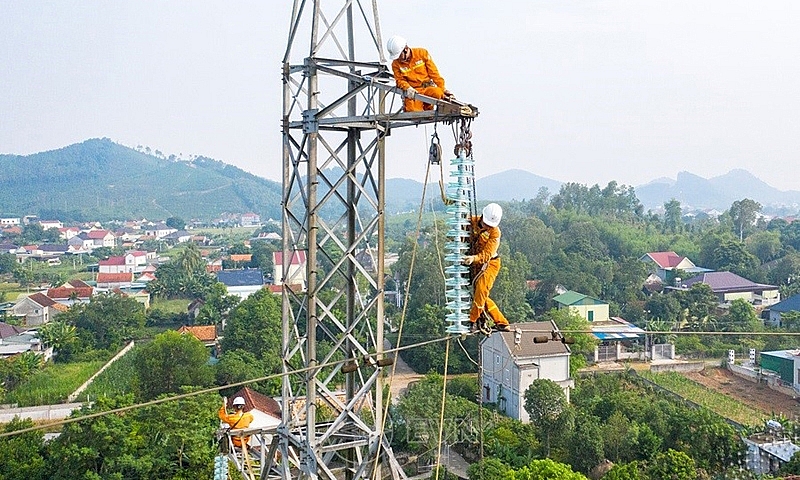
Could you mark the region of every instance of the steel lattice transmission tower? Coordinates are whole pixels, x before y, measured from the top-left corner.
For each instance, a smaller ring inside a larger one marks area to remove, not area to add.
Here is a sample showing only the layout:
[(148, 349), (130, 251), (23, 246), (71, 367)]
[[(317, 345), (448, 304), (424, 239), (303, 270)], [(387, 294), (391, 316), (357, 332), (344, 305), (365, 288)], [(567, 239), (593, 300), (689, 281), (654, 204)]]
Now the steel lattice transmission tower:
[[(392, 128), (444, 120), (444, 103), (430, 99), (440, 112), (402, 113), (402, 97), (385, 65), (376, 0), (295, 0), (283, 64), (283, 351), (282, 422), (272, 450), (281, 452), (277, 463), (265, 465), (260, 477), (299, 478), (378, 478), (389, 473), (394, 479), (405, 478), (384, 434), (382, 369), (392, 361), (384, 356), (384, 139)], [(291, 260), (306, 259), (306, 269), (293, 269)], [(355, 358), (347, 364), (334, 362)]]

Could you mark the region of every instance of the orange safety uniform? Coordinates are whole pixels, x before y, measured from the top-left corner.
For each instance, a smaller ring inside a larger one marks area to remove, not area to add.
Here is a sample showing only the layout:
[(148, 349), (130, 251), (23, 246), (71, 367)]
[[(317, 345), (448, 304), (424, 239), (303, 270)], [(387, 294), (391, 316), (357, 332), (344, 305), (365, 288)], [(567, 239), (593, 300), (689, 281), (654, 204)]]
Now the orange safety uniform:
[(473, 302), (470, 312), (470, 322), (475, 323), (484, 310), (493, 321), (495, 325), (506, 325), (510, 324), (489, 295), (501, 266), (501, 262), (497, 253), (499, 246), (501, 234), (499, 227), (491, 227), (481, 222), (481, 216), (471, 217), (470, 254), (475, 255), (475, 259), (471, 266), (471, 275), (474, 287)]
[[(228, 414), (225, 406), (223, 405), (219, 410), (218, 414), (220, 419), (221, 420), (229, 425), (231, 429), (241, 429), (248, 428), (251, 423), (254, 419), (253, 415), (249, 412), (245, 412), (242, 410), (236, 410), (233, 414)], [(234, 446), (241, 448), (243, 443), (245, 444), (249, 442), (250, 436), (241, 437), (235, 436), (231, 437)]]
[[(411, 48), (411, 55), (407, 62), (403, 62), (398, 58), (391, 63), (397, 87), (405, 91), (411, 86), (420, 94), (438, 99), (444, 98), (445, 83), (427, 50), (422, 48)], [(419, 100), (404, 97), (404, 108), (406, 112), (429, 110), (433, 110), (433, 105), (425, 103)]]

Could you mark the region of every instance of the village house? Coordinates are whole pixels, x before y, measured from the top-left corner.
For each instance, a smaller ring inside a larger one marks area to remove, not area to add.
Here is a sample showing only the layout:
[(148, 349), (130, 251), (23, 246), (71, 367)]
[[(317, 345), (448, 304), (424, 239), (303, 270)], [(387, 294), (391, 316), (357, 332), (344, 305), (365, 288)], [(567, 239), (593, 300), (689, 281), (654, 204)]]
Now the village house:
[(216, 273), (217, 280), (225, 285), (228, 294), (237, 295), (243, 300), (253, 293), (263, 288), (265, 283), (261, 269), (242, 269), (240, 270), (223, 270)]
[(306, 287), (306, 251), (296, 251), (292, 254), (291, 259), (284, 273), (284, 259), (282, 251), (277, 251), (273, 253), (273, 283), (276, 285), (281, 285), (284, 283), (291, 285), (300, 285), (304, 290)]
[(721, 305), (729, 305), (734, 299), (744, 299), (758, 310), (762, 307), (768, 307), (780, 302), (780, 293), (778, 287), (773, 285), (755, 283), (731, 272), (711, 272), (702, 274), (681, 282), (681, 286), (669, 287), (678, 290), (687, 290), (697, 283), (703, 283), (709, 285)]
[(0, 227), (4, 227), (19, 226), (21, 223), (21, 219), (18, 217), (3, 217), (5, 218), (0, 218)]
[(58, 287), (48, 289), (46, 295), (53, 300), (63, 305), (70, 306), (76, 303), (89, 303), (95, 289), (82, 281), (78, 280), (71, 280)]
[[(592, 334), (601, 342), (595, 347), (594, 362), (612, 361), (636, 358), (644, 359), (647, 355), (641, 342), (644, 338), (645, 331), (620, 317), (611, 317), (609, 313), (609, 304), (599, 299), (570, 290), (553, 297), (559, 309), (566, 309), (589, 321)], [(660, 347), (658, 356), (662, 355)]]
[(10, 310), (10, 314), (15, 317), (22, 319), (23, 325), (30, 327), (45, 324), (51, 321), (52, 317), (56, 314), (67, 310), (66, 306), (59, 303), (53, 299), (41, 293), (35, 293), (28, 296), (20, 298), (17, 302)]
[(143, 230), (144, 235), (153, 237), (157, 239), (161, 239), (172, 233), (177, 232), (177, 229), (172, 228), (163, 223), (158, 223), (156, 224), (151, 224), (144, 227)]
[(191, 335), (198, 339), (209, 351), (210, 356), (213, 358), (218, 358), (220, 352), (216, 325), (205, 325), (189, 326), (183, 325), (177, 331), (178, 333)]
[(55, 229), (60, 229), (64, 228), (64, 226), (62, 222), (57, 220), (41, 220), (37, 223), (44, 229), (42, 230)]
[(774, 305), (769, 308), (769, 317), (766, 323), (771, 326), (776, 327), (784, 327), (788, 326), (781, 320), (783, 315), (790, 312), (796, 312), (800, 313), (800, 294), (796, 294)]
[(87, 232), (82, 232), (68, 239), (67, 242), (70, 252), (78, 253), (79, 252), (91, 252), (95, 247), (95, 241), (91, 238), (89, 236)]
[(9, 358), (30, 351), (38, 354), (42, 356), (44, 361), (49, 361), (53, 355), (53, 347), (44, 349), (36, 331), (26, 331), (0, 321), (0, 359)]
[(548, 341), (544, 343), (535, 343), (534, 337), (551, 336), (552, 332), (558, 332), (558, 328), (554, 322), (527, 322), (512, 324), (512, 331), (494, 333), (481, 342), (481, 355), (482, 361), (481, 380), (483, 401), (496, 404), (499, 411), (503, 412), (510, 417), (527, 423), (531, 420), (524, 406), (524, 395), (529, 386), (537, 379), (549, 379), (561, 386), (569, 402), (570, 390), (575, 386), (570, 374), (569, 366), (570, 348), (562, 341)]
[(260, 216), (258, 214), (251, 212), (240, 215), (240, 226), (245, 227), (260, 226), (261, 222)]
[(97, 289), (103, 289), (112, 290), (116, 288), (121, 289), (131, 288), (134, 278), (134, 272), (125, 272), (109, 273), (101, 272), (97, 274), (96, 285)]
[(116, 244), (116, 238), (112, 232), (108, 230), (91, 230), (87, 232), (87, 237), (93, 241), (93, 247), (111, 247), (113, 248)]
[(64, 240), (67, 241), (80, 233), (80, 229), (76, 227), (63, 227), (58, 229), (59, 233), (59, 237)]

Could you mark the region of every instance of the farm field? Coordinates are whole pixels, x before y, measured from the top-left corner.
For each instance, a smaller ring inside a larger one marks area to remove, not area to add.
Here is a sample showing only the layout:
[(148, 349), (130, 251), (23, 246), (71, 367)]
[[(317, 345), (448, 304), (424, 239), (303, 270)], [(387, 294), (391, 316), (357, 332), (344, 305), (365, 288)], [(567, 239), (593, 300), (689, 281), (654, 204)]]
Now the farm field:
[(741, 402), (736, 399), (694, 381), (679, 373), (673, 372), (658, 373), (640, 372), (640, 376), (653, 382), (666, 389), (679, 395), (684, 398), (709, 409), (719, 415), (745, 425), (754, 425), (762, 423), (767, 417), (767, 413)]
[(718, 392), (736, 399), (737, 401), (750, 406), (769, 415), (780, 414), (793, 419), (800, 417), (800, 403), (796, 400), (785, 394), (772, 390), (764, 384), (756, 384), (736, 376), (727, 369), (719, 368), (707, 368), (701, 372), (683, 374), (688, 378)]
[(68, 395), (70, 394), (102, 367), (105, 361), (92, 361), (63, 364), (50, 364), (45, 368), (26, 379), (6, 394), (3, 403), (16, 403), (21, 407), (53, 404), (65, 402)]
[(136, 347), (135, 347), (113, 363), (97, 377), (77, 399), (79, 401), (89, 401), (98, 397), (105, 396), (114, 396), (124, 394), (133, 393), (134, 388), (133, 381), (135, 377), (134, 370), (133, 360), (136, 353)]

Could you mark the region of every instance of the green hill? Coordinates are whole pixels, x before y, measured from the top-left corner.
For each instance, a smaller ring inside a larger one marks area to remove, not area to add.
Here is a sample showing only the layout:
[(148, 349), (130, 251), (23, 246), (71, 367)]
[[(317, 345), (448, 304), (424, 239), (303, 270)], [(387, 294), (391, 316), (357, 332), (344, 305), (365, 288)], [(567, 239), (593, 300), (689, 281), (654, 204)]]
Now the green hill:
[(209, 158), (199, 157), (189, 161), (177, 161), (155, 157), (115, 143), (105, 138), (90, 140), (56, 150), (24, 156), (0, 154), (0, 215), (15, 216), (43, 212), (71, 212), (91, 219), (164, 218), (175, 216), (187, 219), (211, 219), (225, 212), (235, 213), (256, 212), (264, 218), (281, 218), (281, 184), (248, 173), (240, 169)]

